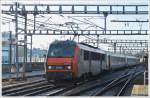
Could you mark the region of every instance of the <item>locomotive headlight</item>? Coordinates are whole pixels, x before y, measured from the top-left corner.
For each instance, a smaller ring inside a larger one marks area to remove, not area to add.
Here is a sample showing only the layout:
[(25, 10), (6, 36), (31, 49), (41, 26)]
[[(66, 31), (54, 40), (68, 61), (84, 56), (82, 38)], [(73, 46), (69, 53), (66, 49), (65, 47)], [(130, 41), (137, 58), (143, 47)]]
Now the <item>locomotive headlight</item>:
[(67, 70), (68, 68), (70, 71), (71, 67), (72, 66), (67, 66)]
[(53, 67), (49, 66), (48, 65), (48, 69), (51, 69)]

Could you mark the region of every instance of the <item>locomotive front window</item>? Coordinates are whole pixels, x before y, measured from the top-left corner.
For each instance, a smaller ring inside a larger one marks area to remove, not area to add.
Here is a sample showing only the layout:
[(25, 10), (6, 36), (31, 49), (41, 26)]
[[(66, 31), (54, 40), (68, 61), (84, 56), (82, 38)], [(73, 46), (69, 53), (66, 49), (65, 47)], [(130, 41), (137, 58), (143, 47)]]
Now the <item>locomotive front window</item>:
[(75, 46), (63, 45), (51, 45), (49, 49), (48, 56), (49, 57), (73, 57), (74, 56), (74, 52)]

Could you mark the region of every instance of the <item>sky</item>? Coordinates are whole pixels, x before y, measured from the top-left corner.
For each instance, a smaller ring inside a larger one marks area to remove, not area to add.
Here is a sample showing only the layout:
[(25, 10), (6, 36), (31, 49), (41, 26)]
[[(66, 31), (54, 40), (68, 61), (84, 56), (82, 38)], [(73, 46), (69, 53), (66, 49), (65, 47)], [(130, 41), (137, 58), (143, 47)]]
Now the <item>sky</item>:
[(44, 2), (49, 3), (58, 4), (62, 3), (60, 4), (67, 4), (65, 3), (70, 4), (74, 4), (72, 3), (76, 4), (74, 3), (79, 4), (88, 4), (86, 3), (91, 4), (118, 4), (118, 3), (122, 4), (120, 3), (124, 4), (128, 4), (131, 3), (129, 4), (133, 3), (136, 4), (134, 3), (139, 4), (147, 4), (148, 0), (1, 0), (3, 4), (4, 3), (10, 3), (14, 2), (27, 3), (25, 4), (29, 3), (27, 4), (34, 3), (38, 4), (41, 3), (46, 3)]
[[(2, 4), (10, 3), (19, 2), (22, 4), (148, 4), (148, 0), (48, 0), (50, 1), (44, 0), (22, 0), (2, 0)], [(146, 20), (148, 19), (148, 15), (108, 15), (107, 20), (107, 29), (111, 30), (115, 29), (113, 30), (131, 29), (140, 30), (140, 29), (144, 30), (148, 29), (148, 23), (121, 23), (111, 22), (111, 20)], [(82, 20), (84, 21), (88, 20), (101, 27), (104, 27), (104, 19), (103, 15), (91, 15), (91, 16), (95, 16), (95, 17), (91, 19), (90, 17), (76, 17), (77, 15), (39, 15), (36, 19), (39, 21), (51, 24), (51, 23), (56, 24), (63, 24), (67, 22), (71, 22), (80, 23), (79, 21), (73, 20), (68, 17), (68, 16), (73, 17), (76, 19)], [(33, 36), (33, 47), (47, 49), (50, 43), (54, 40), (63, 40), (73, 38), (73, 36), (53, 36), (47, 35), (49, 36), (45, 36), (41, 35), (43, 36)], [(148, 36), (134, 36), (109, 36), (104, 35), (100, 36), (101, 39), (105, 38), (110, 39), (128, 39), (143, 40), (148, 39)], [(2, 24), (1, 31), (9, 31), (9, 30), (13, 31), (14, 34), (15, 30), (15, 24), (12, 22), (8, 22), (2, 21)], [(84, 29), (88, 27), (88, 25), (79, 25), (80, 28)], [(33, 19), (33, 15), (28, 15), (28, 19)], [(2, 15), (2, 17), (6, 17), (13, 18), (12, 16), (4, 15)], [(88, 16), (90, 15), (79, 15), (77, 16)], [(33, 29), (33, 27), (26, 27), (29, 29)], [(91, 27), (87, 29), (96, 29), (92, 27)], [(83, 40), (85, 39), (84, 37), (79, 40)], [(58, 28), (58, 27), (54, 26), (52, 27)], [(21, 18), (20, 21), (23, 21)], [(104, 48), (103, 45), (102, 48)], [(33, 24), (32, 22), (31, 24)], [(28, 41), (30, 41), (29, 39)]]

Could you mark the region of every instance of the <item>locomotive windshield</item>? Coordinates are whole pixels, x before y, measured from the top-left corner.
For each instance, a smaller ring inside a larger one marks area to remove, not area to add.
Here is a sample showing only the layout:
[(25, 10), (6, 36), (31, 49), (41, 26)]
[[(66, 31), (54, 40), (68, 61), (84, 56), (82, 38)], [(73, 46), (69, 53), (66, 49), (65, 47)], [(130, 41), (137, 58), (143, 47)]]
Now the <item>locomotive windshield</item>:
[(73, 57), (74, 55), (74, 53), (75, 45), (73, 45), (65, 43), (56, 43), (58, 44), (54, 44), (50, 45), (49, 52), (48, 53), (48, 57)]

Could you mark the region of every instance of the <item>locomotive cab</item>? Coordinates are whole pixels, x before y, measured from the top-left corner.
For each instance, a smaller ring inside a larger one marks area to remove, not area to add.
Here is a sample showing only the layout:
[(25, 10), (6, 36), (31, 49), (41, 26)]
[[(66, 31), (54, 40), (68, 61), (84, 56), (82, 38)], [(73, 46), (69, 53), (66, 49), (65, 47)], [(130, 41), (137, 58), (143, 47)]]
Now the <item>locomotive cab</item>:
[(47, 79), (49, 80), (53, 80), (68, 79), (72, 79), (72, 76), (75, 74), (73, 73), (74, 67), (74, 61), (75, 53), (76, 43), (68, 41), (63, 41), (59, 42), (55, 42), (50, 45), (49, 48), (47, 56), (46, 65), (46, 71)]

